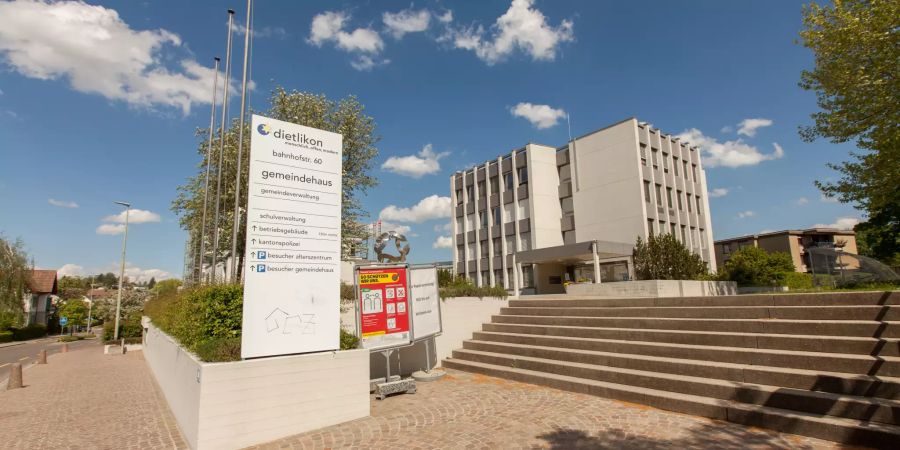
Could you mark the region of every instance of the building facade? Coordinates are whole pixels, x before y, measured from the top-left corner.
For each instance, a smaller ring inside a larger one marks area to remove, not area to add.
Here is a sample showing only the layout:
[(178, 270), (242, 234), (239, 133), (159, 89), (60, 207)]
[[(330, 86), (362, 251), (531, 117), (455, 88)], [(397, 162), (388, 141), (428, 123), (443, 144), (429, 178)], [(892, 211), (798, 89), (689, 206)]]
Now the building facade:
[(854, 231), (828, 228), (813, 228), (803, 230), (787, 230), (742, 236), (715, 241), (715, 257), (718, 265), (722, 266), (729, 260), (731, 255), (741, 248), (750, 246), (757, 247), (770, 252), (785, 252), (791, 255), (796, 272), (810, 273), (808, 247), (840, 247), (845, 252), (854, 254), (858, 253)]
[(652, 233), (671, 233), (716, 270), (706, 183), (699, 149), (631, 118), (574, 139), (560, 148), (532, 143), (452, 176), (450, 180), (451, 201), (454, 208), (452, 227), (455, 273), (473, 280), (479, 285), (499, 285), (516, 293), (555, 293), (564, 291), (563, 283), (567, 281), (619, 281), (633, 277), (631, 252), (638, 236), (645, 239)]
[(53, 303), (57, 293), (57, 272), (54, 270), (49, 270), (33, 269), (29, 281), (29, 289), (25, 294), (23, 300), (23, 307), (25, 313), (26, 325), (35, 324), (39, 324), (48, 325), (49, 314), (51, 311)]

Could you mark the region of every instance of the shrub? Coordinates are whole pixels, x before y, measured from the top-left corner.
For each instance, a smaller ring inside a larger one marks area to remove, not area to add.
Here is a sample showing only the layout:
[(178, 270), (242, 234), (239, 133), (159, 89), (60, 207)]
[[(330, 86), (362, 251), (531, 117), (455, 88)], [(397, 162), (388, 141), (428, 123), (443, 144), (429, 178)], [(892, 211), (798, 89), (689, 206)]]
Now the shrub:
[(341, 281), (340, 288), (340, 299), (344, 302), (351, 302), (355, 300), (355, 289), (353, 285), (347, 284)]
[(0, 331), (0, 343), (4, 343), (13, 341), (13, 332), (11, 331)]
[(783, 285), (785, 278), (785, 274), (794, 272), (794, 266), (790, 255), (782, 252), (769, 252), (756, 247), (744, 247), (735, 252), (725, 264), (720, 273), (720, 279), (734, 281), (740, 286), (774, 286)]
[(357, 336), (342, 329), (340, 329), (340, 350), (348, 350), (357, 348), (359, 343), (359, 339)]
[(813, 289), (813, 278), (811, 274), (791, 272), (782, 273), (784, 285), (793, 290)]
[(508, 296), (507, 291), (502, 286), (482, 287), (476, 286), (471, 280), (460, 277), (453, 277), (445, 286), (439, 288), (439, 295), (441, 299), (456, 297), (476, 297), (481, 298), (488, 297), (504, 299)]
[(58, 342), (72, 342), (82, 340), (84, 339), (84, 336), (76, 335), (63, 335), (58, 338)]
[(651, 234), (646, 242), (638, 237), (633, 253), (635, 275), (638, 280), (690, 280), (701, 279), (707, 272), (706, 263), (696, 254), (692, 252), (680, 242), (670, 233)]
[(194, 352), (202, 361), (211, 362), (218, 362), (237, 361), (241, 359), (241, 336), (235, 337), (217, 337), (203, 341), (196, 345)]
[(42, 324), (31, 324), (22, 328), (16, 328), (12, 329), (13, 335), (13, 340), (19, 341), (37, 338), (45, 336), (47, 333), (47, 327)]
[[(119, 328), (119, 339), (126, 338), (126, 342), (140, 342), (143, 332), (143, 327), (138, 318), (132, 318), (124, 321), (120, 321)], [(103, 324), (103, 341), (107, 343), (119, 343), (114, 340), (114, 320)]]

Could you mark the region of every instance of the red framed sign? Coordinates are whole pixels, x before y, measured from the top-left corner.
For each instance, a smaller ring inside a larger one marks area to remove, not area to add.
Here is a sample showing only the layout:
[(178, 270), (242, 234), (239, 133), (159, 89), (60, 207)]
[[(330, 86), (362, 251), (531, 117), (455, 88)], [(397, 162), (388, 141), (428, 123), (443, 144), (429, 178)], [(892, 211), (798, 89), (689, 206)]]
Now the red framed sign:
[(408, 345), (411, 341), (410, 306), (409, 301), (408, 268), (405, 264), (394, 266), (365, 266), (357, 267), (355, 274), (358, 301), (357, 305), (358, 315), (358, 332), (362, 349), (381, 349)]

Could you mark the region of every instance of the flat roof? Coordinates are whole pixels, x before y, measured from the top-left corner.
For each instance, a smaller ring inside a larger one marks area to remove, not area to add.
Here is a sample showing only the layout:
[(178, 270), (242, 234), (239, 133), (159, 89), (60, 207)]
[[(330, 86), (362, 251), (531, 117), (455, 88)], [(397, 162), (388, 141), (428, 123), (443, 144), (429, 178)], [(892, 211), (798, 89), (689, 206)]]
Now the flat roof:
[(845, 235), (855, 235), (855, 231), (851, 230), (845, 230), (834, 228), (809, 228), (807, 229), (793, 229), (746, 235), (723, 239), (714, 241), (714, 244), (724, 243), (754, 239), (762, 237), (769, 237), (786, 234), (791, 235), (820, 234)]

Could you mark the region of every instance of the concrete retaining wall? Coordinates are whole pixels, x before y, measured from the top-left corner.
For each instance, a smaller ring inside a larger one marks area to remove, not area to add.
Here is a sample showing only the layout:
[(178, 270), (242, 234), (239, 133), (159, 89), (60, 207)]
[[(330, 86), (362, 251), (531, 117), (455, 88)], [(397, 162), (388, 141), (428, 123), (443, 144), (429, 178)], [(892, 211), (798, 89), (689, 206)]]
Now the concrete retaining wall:
[[(461, 348), (464, 340), (472, 338), (472, 332), (481, 330), (482, 324), (491, 320), (491, 316), (499, 314), (500, 308), (508, 306), (508, 301), (492, 298), (480, 299), (473, 297), (442, 299), (441, 306), (443, 333), (435, 338), (429, 339), (431, 347), (429, 366), (434, 368), (440, 361), (451, 356), (453, 350)], [(407, 375), (415, 371), (424, 369), (426, 364), (426, 342), (422, 341), (408, 347), (403, 348), (398, 352), (393, 353), (391, 363), (391, 373), (395, 376), (399, 372), (403, 375)], [(371, 355), (370, 369), (373, 377), (385, 376), (385, 359), (380, 352)], [(355, 332), (355, 312), (352, 306), (342, 314), (342, 325), (348, 332)]]
[(236, 449), (272, 441), (284, 437), (368, 416), (370, 411), (368, 350), (357, 350), (274, 357), (223, 363), (202, 363), (145, 318), (144, 357), (164, 394), (186, 440), (193, 449)]
[(566, 288), (567, 294), (574, 295), (587, 295), (605, 297), (669, 297), (733, 295), (737, 294), (736, 282), (683, 280), (643, 280), (641, 281), (634, 281), (612, 282), (596, 284), (569, 284)]

